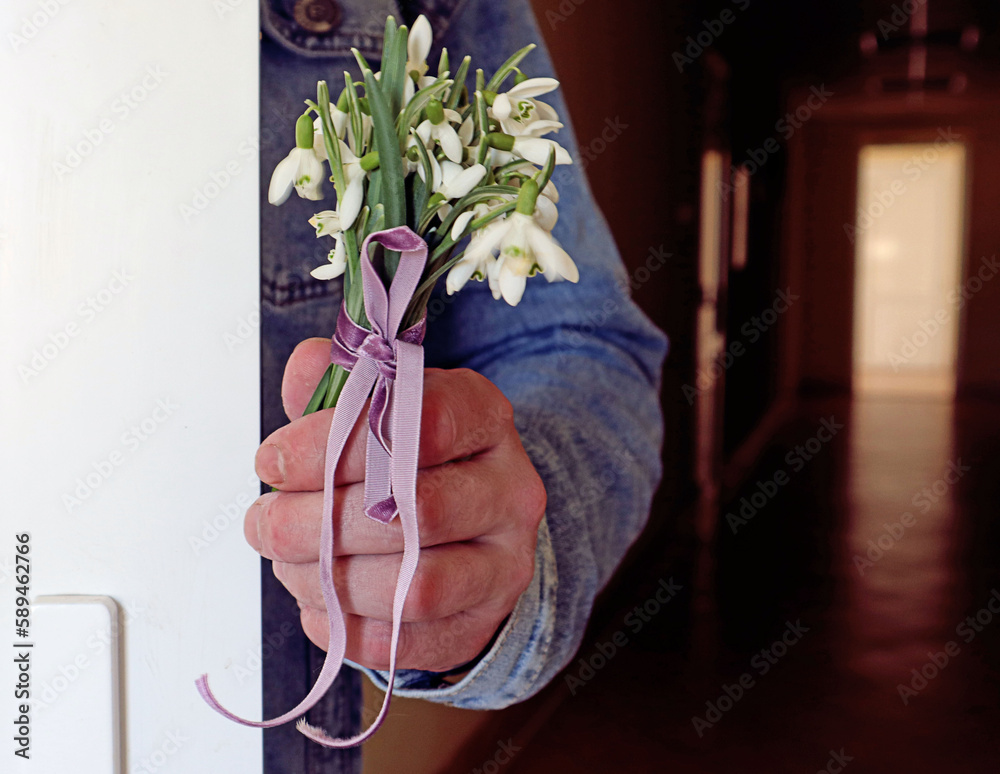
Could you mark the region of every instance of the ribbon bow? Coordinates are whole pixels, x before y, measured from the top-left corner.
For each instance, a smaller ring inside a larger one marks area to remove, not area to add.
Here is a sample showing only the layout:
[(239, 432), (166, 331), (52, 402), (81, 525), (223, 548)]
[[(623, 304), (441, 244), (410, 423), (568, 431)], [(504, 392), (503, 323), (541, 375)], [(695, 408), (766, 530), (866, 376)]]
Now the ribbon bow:
[[(346, 626), (333, 581), (334, 540), (332, 522), (335, 470), (348, 438), (370, 393), (369, 434), (366, 453), (365, 514), (385, 524), (399, 514), (404, 536), (404, 551), (394, 596), (388, 688), (379, 714), (367, 730), (352, 738), (335, 739), (301, 719), (296, 727), (307, 737), (327, 747), (344, 748), (363, 743), (379, 728), (388, 710), (396, 671), (396, 657), (403, 608), (419, 559), (419, 540), (416, 516), (416, 483), (423, 390), (423, 348), (425, 320), (399, 333), (399, 326), (422, 274), (427, 258), (427, 244), (408, 227), (403, 226), (371, 234), (361, 246), (361, 265), (365, 310), (372, 327), (370, 331), (352, 322), (342, 306), (331, 349), (331, 360), (350, 371), (335, 408), (327, 445), (324, 490), (324, 517), (321, 529), (320, 566), (321, 585), (330, 625), (328, 652), (321, 671), (312, 689), (296, 708), (270, 721), (252, 721), (239, 717), (222, 707), (209, 688), (207, 675), (201, 675), (196, 684), (203, 699), (220, 714), (245, 726), (272, 728), (302, 716), (321, 699), (332, 684), (342, 666), (346, 649)], [(367, 253), (372, 239), (402, 254), (388, 294)]]

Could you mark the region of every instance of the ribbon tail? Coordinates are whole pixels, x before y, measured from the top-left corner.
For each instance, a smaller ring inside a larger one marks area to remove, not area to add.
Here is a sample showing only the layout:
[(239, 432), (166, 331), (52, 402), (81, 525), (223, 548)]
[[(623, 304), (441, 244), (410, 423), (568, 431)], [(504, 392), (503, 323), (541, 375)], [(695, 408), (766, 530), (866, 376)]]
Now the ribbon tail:
[(252, 721), (239, 717), (223, 707), (209, 688), (207, 675), (202, 675), (196, 682), (199, 693), (209, 706), (222, 715), (242, 725), (260, 728), (273, 728), (302, 716), (318, 702), (329, 689), (342, 666), (346, 650), (346, 629), (343, 612), (333, 584), (332, 567), (334, 554), (333, 515), (335, 471), (351, 431), (363, 411), (365, 403), (378, 374), (377, 366), (369, 360), (359, 360), (347, 379), (335, 409), (327, 444), (324, 489), (324, 516), (321, 529), (320, 562), (321, 584), (330, 626), (328, 651), (321, 671), (309, 693), (295, 708), (276, 718), (264, 721)]
[(391, 459), (392, 488), (398, 505), (404, 540), (403, 556), (394, 597), (388, 686), (380, 712), (369, 728), (356, 736), (344, 739), (332, 739), (322, 730), (301, 720), (296, 727), (307, 737), (324, 746), (334, 748), (348, 748), (364, 742), (376, 732), (384, 720), (389, 708), (396, 672), (397, 652), (404, 606), (418, 563), (420, 547), (416, 508), (416, 490), (423, 389), (423, 350), (421, 346), (399, 341), (397, 355), (397, 375), (392, 413), (393, 452)]
[(364, 511), (366, 516), (384, 524), (391, 522), (398, 510), (392, 494), (391, 469), (392, 437), (392, 427), (386, 427), (392, 415), (393, 395), (393, 382), (380, 376), (376, 383), (370, 409), (369, 433), (366, 450), (366, 469), (364, 495)]

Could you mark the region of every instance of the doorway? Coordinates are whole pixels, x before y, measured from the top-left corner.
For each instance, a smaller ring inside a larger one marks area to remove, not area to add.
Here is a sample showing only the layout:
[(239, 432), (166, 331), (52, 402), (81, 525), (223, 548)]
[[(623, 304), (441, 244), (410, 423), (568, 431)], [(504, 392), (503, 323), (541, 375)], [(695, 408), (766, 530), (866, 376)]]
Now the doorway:
[(854, 226), (845, 225), (845, 231), (855, 246), (855, 298), (854, 309), (853, 390), (860, 395), (913, 395), (953, 398), (955, 390), (965, 210), (966, 146), (960, 141), (939, 139), (933, 143), (868, 144), (861, 147), (858, 156), (857, 212)]

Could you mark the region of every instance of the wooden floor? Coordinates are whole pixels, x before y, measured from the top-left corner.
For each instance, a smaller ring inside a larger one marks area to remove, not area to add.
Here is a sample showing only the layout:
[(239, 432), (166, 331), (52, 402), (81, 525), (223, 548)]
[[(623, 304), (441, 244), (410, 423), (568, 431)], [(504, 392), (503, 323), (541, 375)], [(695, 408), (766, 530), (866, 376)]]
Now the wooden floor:
[[(652, 562), (618, 600), (601, 631), (589, 637), (571, 668), (534, 705), (536, 713), (513, 732), (498, 727), (496, 754), (474, 767), (480, 771), (531, 774), (558, 772), (832, 772), (869, 773), (922, 772), (995, 773), (1000, 764), (1000, 406), (883, 399), (808, 404), (773, 440), (749, 482), (722, 506), (716, 544), (703, 554), (710, 582), (696, 589), (696, 574), (671, 561)], [(684, 588), (663, 605), (656, 595), (671, 579)]]

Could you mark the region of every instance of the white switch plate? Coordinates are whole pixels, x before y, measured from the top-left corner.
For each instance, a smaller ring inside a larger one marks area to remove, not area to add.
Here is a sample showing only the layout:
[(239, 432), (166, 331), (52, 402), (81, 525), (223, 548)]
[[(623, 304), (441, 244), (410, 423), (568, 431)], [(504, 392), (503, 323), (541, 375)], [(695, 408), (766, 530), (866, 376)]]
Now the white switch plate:
[(32, 604), (30, 658), (36, 687), (31, 705), (31, 770), (39, 772), (73, 772), (77, 774), (121, 774), (120, 688), (119, 679), (119, 621), (117, 605), (109, 596), (40, 596)]

